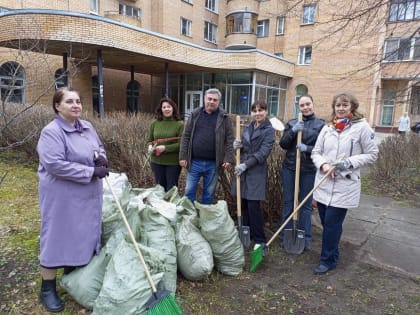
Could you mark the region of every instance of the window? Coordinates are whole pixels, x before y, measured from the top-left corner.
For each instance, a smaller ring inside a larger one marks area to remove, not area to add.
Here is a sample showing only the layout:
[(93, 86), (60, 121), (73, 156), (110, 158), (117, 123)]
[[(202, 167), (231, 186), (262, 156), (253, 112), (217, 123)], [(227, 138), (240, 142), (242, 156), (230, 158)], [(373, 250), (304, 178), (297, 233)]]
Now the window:
[(55, 70), (55, 87), (56, 89), (67, 86), (68, 85), (68, 81), (67, 72), (62, 68)]
[(279, 57), (283, 57), (283, 53), (278, 52), (273, 54), (276, 56)]
[(302, 23), (303, 25), (312, 24), (314, 23), (315, 19), (315, 11), (316, 5), (314, 4), (308, 4), (310, 5), (305, 5), (303, 6)]
[(90, 0), (90, 9), (91, 13), (99, 13), (99, 0)]
[(191, 28), (192, 22), (190, 20), (183, 18), (181, 18), (181, 34), (187, 36), (191, 37)]
[(311, 63), (312, 46), (300, 46), (299, 49), (298, 64), (301, 65), (306, 65)]
[(18, 103), (24, 103), (25, 76), (24, 68), (19, 64), (15, 62), (7, 62), (0, 66), (0, 92), (2, 101)]
[(389, 21), (394, 22), (398, 21), (415, 20), (420, 19), (420, 0), (391, 0), (389, 15)]
[(411, 91), (410, 112), (411, 115), (420, 115), (420, 86), (415, 86), (417, 85), (413, 86)]
[(205, 5), (206, 9), (207, 9), (214, 12), (218, 12), (218, 0), (205, 0)]
[(257, 22), (257, 17), (255, 13), (237, 12), (239, 13), (234, 13), (227, 16), (226, 25), (226, 34), (239, 33), (255, 33)]
[(213, 43), (216, 43), (217, 27), (216, 25), (206, 21), (204, 27), (204, 39)]
[(257, 22), (257, 37), (268, 37), (269, 35), (269, 21), (268, 19), (266, 20), (262, 20)]
[(285, 18), (285, 16), (278, 16), (277, 19), (277, 25), (276, 34), (279, 35), (284, 34)]
[(395, 103), (396, 95), (396, 91), (392, 89), (384, 89), (383, 94), (383, 104), (382, 108), (380, 124), (382, 125), (386, 125), (391, 126), (393, 122), (394, 107)]
[(121, 3), (119, 5), (119, 14), (122, 15), (133, 17), (137, 19), (140, 19), (141, 17), (141, 9), (139, 8), (134, 7)]
[(414, 60), (420, 60), (420, 37), (414, 37), (412, 38), (396, 38), (388, 39), (385, 41), (384, 56), (385, 61), (391, 61)]

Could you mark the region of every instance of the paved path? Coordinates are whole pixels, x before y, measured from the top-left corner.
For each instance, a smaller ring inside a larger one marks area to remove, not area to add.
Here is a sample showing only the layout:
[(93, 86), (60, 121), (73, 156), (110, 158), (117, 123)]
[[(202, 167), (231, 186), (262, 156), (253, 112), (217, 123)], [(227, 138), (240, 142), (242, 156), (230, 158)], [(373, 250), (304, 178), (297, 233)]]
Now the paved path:
[[(390, 198), (362, 195), (359, 208), (349, 210), (344, 222), (342, 239), (350, 242), (360, 247), (360, 256), (362, 261), (409, 275), (416, 277), (420, 277), (420, 207), (408, 207), (404, 206)], [(320, 226), (318, 217), (314, 215), (314, 220), (316, 225)]]

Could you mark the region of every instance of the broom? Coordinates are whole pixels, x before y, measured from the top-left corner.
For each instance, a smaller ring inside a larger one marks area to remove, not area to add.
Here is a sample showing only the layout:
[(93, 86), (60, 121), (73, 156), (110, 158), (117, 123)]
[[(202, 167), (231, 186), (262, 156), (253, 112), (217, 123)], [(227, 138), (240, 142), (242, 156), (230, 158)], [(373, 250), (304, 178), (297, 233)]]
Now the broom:
[(275, 233), (265, 246), (260, 246), (251, 252), (251, 259), (250, 272), (254, 272), (262, 262), (266, 251), (268, 247), (285, 227), (288, 223), (293, 217), (295, 213), (297, 213), (307, 200), (318, 187), (328, 178), (335, 168), (333, 165), (328, 171), (321, 179), (317, 185), (313, 188), (301, 202), (293, 211), (290, 215)]
[(182, 315), (182, 311), (169, 291), (165, 290), (157, 291), (156, 287), (151, 276), (145, 261), (136, 241), (132, 231), (117, 197), (109, 182), (107, 177), (104, 177), (108, 187), (112, 194), (128, 232), (131, 240), (143, 266), (145, 272), (149, 283), (152, 290), (152, 296), (146, 305), (147, 311), (147, 315)]

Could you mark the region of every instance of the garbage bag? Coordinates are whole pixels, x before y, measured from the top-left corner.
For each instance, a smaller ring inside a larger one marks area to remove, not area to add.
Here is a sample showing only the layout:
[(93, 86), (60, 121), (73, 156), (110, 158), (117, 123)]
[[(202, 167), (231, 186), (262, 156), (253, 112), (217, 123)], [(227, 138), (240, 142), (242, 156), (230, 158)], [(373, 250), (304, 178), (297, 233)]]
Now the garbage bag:
[(202, 280), (208, 277), (212, 271), (214, 266), (213, 255), (210, 245), (202, 235), (200, 231), (194, 222), (197, 218), (195, 215), (183, 215), (179, 217), (176, 227), (176, 243), (178, 268), (185, 278), (192, 281), (197, 280)]
[[(147, 301), (152, 297), (152, 291), (142, 264), (138, 255), (134, 248), (133, 244), (124, 239), (116, 249), (112, 257), (107, 266), (102, 287), (96, 300), (93, 307), (93, 315), (100, 315), (107, 314), (120, 315), (145, 314)], [(157, 250), (138, 244), (143, 255), (154, 283), (157, 285), (161, 280), (165, 271), (164, 258)]]
[(177, 252), (175, 242), (175, 232), (169, 221), (158, 211), (162, 209), (156, 209), (148, 206), (140, 212), (140, 217), (141, 221), (140, 226), (140, 237), (142, 244), (160, 251), (164, 255), (166, 270), (159, 288), (168, 290), (175, 294), (176, 289), (177, 269)]
[(227, 203), (223, 200), (219, 200), (217, 204), (205, 205), (195, 202), (195, 206), (199, 213), (199, 221), (201, 233), (209, 243), (213, 252), (216, 269), (222, 273), (228, 275), (235, 276), (241, 273), (245, 263), (244, 250), (233, 221), (228, 212)]
[(102, 249), (100, 253), (92, 258), (88, 265), (76, 269), (72, 272), (66, 275), (63, 275), (60, 281), (60, 284), (79, 304), (88, 309), (92, 309), (95, 301), (98, 296), (101, 289), (105, 273), (106, 267), (111, 257), (111, 253), (106, 253), (106, 250)]

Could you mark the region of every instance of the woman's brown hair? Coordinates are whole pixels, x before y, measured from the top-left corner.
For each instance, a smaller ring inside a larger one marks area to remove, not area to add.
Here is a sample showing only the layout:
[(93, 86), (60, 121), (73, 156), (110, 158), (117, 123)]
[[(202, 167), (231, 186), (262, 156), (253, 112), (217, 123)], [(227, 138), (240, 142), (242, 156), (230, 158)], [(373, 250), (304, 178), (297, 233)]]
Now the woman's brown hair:
[(347, 92), (343, 92), (338, 94), (333, 97), (332, 106), (332, 110), (331, 119), (332, 121), (335, 117), (335, 106), (336, 102), (340, 99), (350, 102), (351, 106), (351, 112), (353, 116), (351, 120), (358, 120), (364, 118), (363, 114), (358, 111), (359, 106), (359, 102), (356, 97), (352, 94)]
[(71, 87), (61, 87), (56, 90), (53, 96), (52, 106), (55, 113), (58, 114), (58, 110), (56, 108), (56, 104), (59, 104), (63, 99), (65, 93), (68, 92), (74, 92), (78, 94), (78, 95), (80, 99), (80, 95), (78, 91)]
[(162, 104), (165, 102), (169, 103), (171, 106), (173, 110), (172, 117), (176, 120), (181, 120), (179, 113), (178, 108), (176, 104), (171, 98), (167, 97), (164, 97), (160, 99), (159, 104), (155, 112), (157, 121), (158, 120), (163, 120)]

